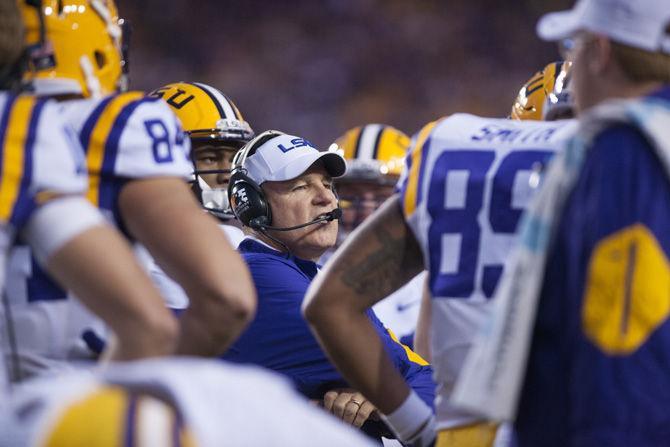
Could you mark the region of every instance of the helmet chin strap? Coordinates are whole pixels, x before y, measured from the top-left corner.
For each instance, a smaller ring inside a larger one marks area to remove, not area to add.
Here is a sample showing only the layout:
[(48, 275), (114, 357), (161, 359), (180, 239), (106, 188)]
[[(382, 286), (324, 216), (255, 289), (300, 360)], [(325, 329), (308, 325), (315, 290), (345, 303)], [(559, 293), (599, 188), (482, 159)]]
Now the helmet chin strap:
[(80, 59), (80, 66), (83, 72), (86, 83), (87, 88), (90, 96), (94, 98), (98, 98), (102, 96), (101, 89), (100, 81), (95, 75), (94, 71), (93, 66), (88, 56), (84, 55)]
[(232, 218), (234, 217), (230, 208), (227, 191), (227, 188), (224, 189), (220, 188), (211, 188), (200, 176), (196, 175), (197, 182), (201, 192), (201, 202), (204, 208), (209, 211), (216, 214), (217, 217), (224, 218)]

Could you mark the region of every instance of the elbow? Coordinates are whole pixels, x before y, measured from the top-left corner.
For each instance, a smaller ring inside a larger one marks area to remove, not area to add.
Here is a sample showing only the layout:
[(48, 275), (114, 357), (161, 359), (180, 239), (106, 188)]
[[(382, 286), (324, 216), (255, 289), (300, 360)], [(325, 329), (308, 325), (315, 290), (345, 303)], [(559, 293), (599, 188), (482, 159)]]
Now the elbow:
[(238, 283), (233, 287), (221, 287), (189, 293), (191, 300), (190, 307), (214, 325), (220, 327), (224, 321), (236, 327), (245, 326), (254, 318), (257, 304), (256, 294), (253, 286), (245, 287)]
[(167, 309), (159, 318), (154, 318), (147, 322), (146, 326), (156, 341), (157, 345), (167, 353), (171, 354), (174, 353), (179, 335), (179, 326), (175, 317)]
[(255, 291), (251, 290), (247, 293), (227, 294), (225, 298), (222, 298), (224, 311), (229, 313), (234, 319), (238, 323), (245, 326), (253, 320), (256, 312), (257, 300)]
[(310, 287), (301, 305), (301, 311), (304, 319), (312, 326), (318, 326), (325, 320), (337, 313), (337, 302), (334, 296), (330, 295), (322, 288), (314, 288)]
[(301, 312), (304, 319), (310, 324), (314, 324), (318, 319), (318, 306), (313, 302), (315, 301), (308, 299), (311, 297), (306, 296), (301, 306)]
[(325, 277), (319, 278), (318, 276), (308, 289), (302, 304), (301, 309), (303, 317), (310, 325), (317, 326), (345, 318), (355, 318), (357, 315), (366, 313), (367, 307), (361, 305), (360, 300), (353, 294), (339, 284), (338, 281), (329, 281)]
[(128, 360), (150, 357), (172, 355), (175, 351), (179, 334), (179, 324), (166, 307), (148, 313), (144, 313), (133, 319), (129, 318), (119, 328), (114, 330), (119, 342), (119, 350), (122, 354), (122, 358)]

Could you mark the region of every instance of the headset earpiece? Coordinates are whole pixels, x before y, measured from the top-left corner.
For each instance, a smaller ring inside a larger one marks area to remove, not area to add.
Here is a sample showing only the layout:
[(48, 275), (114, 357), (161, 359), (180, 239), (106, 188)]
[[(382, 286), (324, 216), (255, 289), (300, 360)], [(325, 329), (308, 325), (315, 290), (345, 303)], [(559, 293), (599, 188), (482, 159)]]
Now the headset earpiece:
[(270, 130), (260, 134), (243, 146), (234, 158), (228, 190), (229, 203), (233, 212), (238, 220), (244, 225), (253, 228), (258, 228), (271, 225), (272, 215), (269, 204), (260, 186), (248, 176), (244, 164), (247, 158), (252, 155), (261, 146), (271, 139), (284, 134), (278, 131)]
[(253, 228), (257, 228), (271, 224), (272, 216), (270, 207), (260, 186), (245, 174), (246, 173), (239, 169), (232, 172), (228, 191), (231, 208), (237, 219), (244, 225)]

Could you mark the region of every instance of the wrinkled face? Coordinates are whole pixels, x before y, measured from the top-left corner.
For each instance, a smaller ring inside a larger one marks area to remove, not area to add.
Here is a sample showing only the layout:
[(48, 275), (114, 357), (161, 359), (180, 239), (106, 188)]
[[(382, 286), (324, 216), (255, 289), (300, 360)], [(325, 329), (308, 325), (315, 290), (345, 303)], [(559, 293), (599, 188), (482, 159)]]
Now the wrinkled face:
[(337, 181), (336, 185), (342, 211), (341, 225), (342, 225), (341, 233), (338, 238), (339, 242), (343, 241), (346, 236), (358, 226), (378, 208), (387, 199), (393, 194), (394, 186), (391, 184), (386, 185), (373, 182), (355, 181)]
[[(332, 180), (321, 163), (317, 163), (296, 179), (278, 182), (265, 182), (262, 186), (272, 211), (272, 226), (287, 227), (303, 224), (313, 220), (337, 208), (337, 200), (332, 187)], [(269, 230), (272, 236), (283, 242), (295, 255), (301, 258), (314, 260), (321, 256), (327, 249), (335, 245), (339, 223), (335, 220), (308, 226), (297, 230), (281, 232)]]
[(230, 177), (230, 172), (233, 158), (238, 149), (231, 146), (219, 144), (194, 144), (193, 153), (194, 164), (197, 171), (205, 171), (210, 173), (200, 173), (199, 176), (212, 188), (227, 188)]

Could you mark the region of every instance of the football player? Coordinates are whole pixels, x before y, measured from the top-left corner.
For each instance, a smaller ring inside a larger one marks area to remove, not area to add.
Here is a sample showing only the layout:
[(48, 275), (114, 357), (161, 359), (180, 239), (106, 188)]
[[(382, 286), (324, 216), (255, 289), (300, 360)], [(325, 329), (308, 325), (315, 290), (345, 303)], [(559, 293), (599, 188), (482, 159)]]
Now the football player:
[[(192, 171), (189, 155), (190, 141), (184, 136), (177, 119), (166, 104), (158, 98), (149, 98), (140, 92), (118, 93), (124, 84), (123, 33), (114, 1), (80, 1), (64, 3), (58, 1), (20, 2), (27, 30), (29, 70), (27, 76), (37, 95), (59, 97), (62, 115), (75, 129), (84, 150), (82, 154), (89, 174), (87, 198), (132, 240), (141, 242), (170, 276), (176, 279), (191, 297), (191, 304), (180, 319), (181, 331), (177, 352), (184, 354), (213, 355), (222, 353), (245, 325), (253, 313), (255, 298), (248, 271), (211, 218), (201, 212), (185, 181)], [(76, 303), (31, 261), (32, 254), (15, 254), (15, 277), (21, 280), (9, 291), (15, 317), (39, 329), (20, 334), (18, 348), (33, 357), (59, 364), (70, 358), (85, 359), (101, 348), (101, 335), (94, 320), (77, 308)]]
[(669, 285), (670, 157), (670, 0), (579, 0), (572, 9), (545, 14), (536, 25), (539, 37), (559, 43), (572, 63), (571, 86), (579, 121), (578, 132), (554, 158), (543, 180), (543, 186), (522, 220), (518, 247), (497, 294), (494, 314), (469, 356), (452, 398), (490, 419), (515, 421), (518, 446), (670, 446), (670, 377), (667, 370), (670, 363)]
[[(312, 285), (304, 303), (305, 315), (329, 355), (350, 382), (380, 408), (389, 424), (403, 442), (418, 446), (431, 444), (438, 430), (437, 445), (492, 445), (498, 428), (491, 424), (478, 424), (477, 418), (452, 406), (448, 398), (478, 328), (490, 312), (489, 300), (493, 295), (516, 238), (515, 233), (520, 216), (538, 185), (540, 172), (562, 142), (574, 133), (575, 125), (572, 121), (550, 122), (482, 118), (466, 114), (456, 114), (427, 125), (419, 133), (407, 159), (407, 165), (399, 184), (399, 192), (386, 202), (343, 246)], [(394, 372), (387, 356), (364, 318), (365, 309), (399, 288), (424, 268), (428, 270), (431, 301), (431, 359), (437, 383), (436, 424), (429, 410)], [(536, 92), (526, 88), (525, 97)]]
[[(231, 170), (232, 159), (238, 150), (253, 137), (253, 132), (235, 104), (219, 90), (207, 84), (180, 82), (166, 85), (152, 92), (148, 96), (161, 98), (168, 104), (180, 120), (184, 130), (191, 142), (191, 157), (194, 169), (191, 187), (204, 209), (217, 218), (232, 247), (237, 247), (244, 237), (230, 208), (227, 191)], [(183, 289), (162, 270), (148, 252), (142, 247), (138, 247), (137, 253), (146, 267), (169, 307), (174, 310), (182, 310), (188, 307), (189, 299)]]
[[(87, 183), (77, 140), (62, 120), (59, 108), (56, 103), (21, 94), (23, 26), (17, 3), (10, 0), (0, 4), (0, 137), (0, 291), (4, 293), (7, 250), (19, 239), (31, 245), (35, 258), (33, 265), (46, 269), (60, 284), (65, 284), (79, 296), (85, 305), (102, 318), (118, 336), (118, 348), (113, 358), (125, 360), (167, 354), (173, 351), (176, 338), (176, 323), (163, 306), (159, 295), (134, 259), (126, 241), (114, 230), (105, 224), (103, 216), (84, 199)], [(4, 305), (0, 314), (0, 333), (2, 337), (2, 357), (11, 358), (14, 353), (9, 341), (19, 323)], [(27, 331), (40, 329), (29, 321)], [(17, 381), (16, 368), (11, 368), (11, 378)]]
[[(340, 150), (347, 162), (347, 171), (344, 176), (335, 180), (335, 185), (342, 214), (338, 231), (338, 241), (336, 247), (340, 246), (347, 236), (378, 208), (394, 192), (394, 188), (399, 178), (410, 141), (408, 136), (394, 127), (381, 124), (369, 124), (350, 129), (336, 140), (328, 150)], [(399, 339), (402, 343), (412, 347), (425, 276), (421, 273), (407, 285), (390, 296), (376, 304), (373, 308), (379, 318)], [(335, 253), (332, 248), (321, 259), (322, 264)]]
[(149, 96), (162, 98), (171, 108), (182, 124), (183, 129), (191, 141), (191, 157), (194, 169), (193, 173), (192, 190), (204, 208), (229, 227), (224, 227), (235, 247), (239, 242), (238, 237), (241, 233), (229, 231), (231, 225), (239, 226), (228, 202), (227, 190), (231, 171), (232, 160), (236, 152), (255, 135), (253, 131), (231, 99), (219, 90), (206, 84), (193, 82), (179, 82), (166, 85), (150, 93)]

